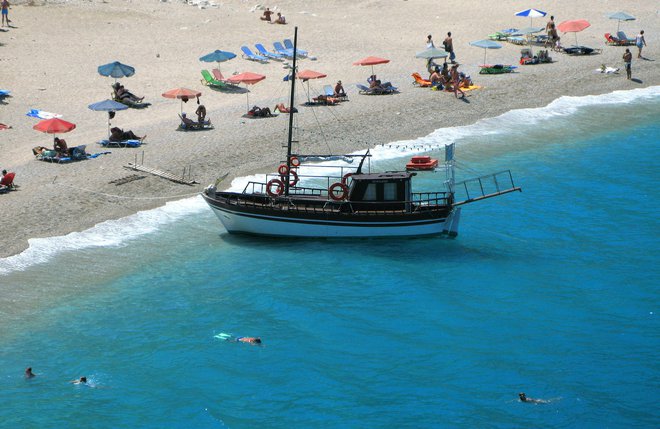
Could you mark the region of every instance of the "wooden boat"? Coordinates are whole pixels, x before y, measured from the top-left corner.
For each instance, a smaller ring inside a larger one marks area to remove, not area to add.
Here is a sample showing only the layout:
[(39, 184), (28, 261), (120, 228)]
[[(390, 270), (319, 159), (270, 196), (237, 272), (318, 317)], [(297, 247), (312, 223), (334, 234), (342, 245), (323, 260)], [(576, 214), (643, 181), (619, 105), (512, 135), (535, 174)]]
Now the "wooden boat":
[[(359, 165), (355, 168), (349, 164), (330, 166), (314, 164), (314, 170), (328, 169), (329, 174), (304, 174), (304, 164), (311, 160), (317, 160), (323, 156), (292, 153), (293, 115), (298, 113), (289, 113), (289, 125), (286, 158), (279, 167), (276, 174), (267, 175), (263, 182), (251, 181), (239, 192), (217, 190), (217, 185), (210, 185), (201, 194), (228, 232), (268, 236), (297, 237), (375, 237), (418, 236), (437, 234), (457, 235), (461, 206), (468, 203), (520, 190), (514, 184), (509, 170), (457, 183), (454, 179), (454, 143), (445, 147), (444, 179), (437, 190), (432, 192), (414, 192), (414, 178), (417, 173), (405, 171), (371, 172), (364, 166), (370, 155), (369, 151), (359, 155), (343, 155), (341, 159), (360, 159)], [(290, 105), (294, 105), (297, 34), (296, 28), (291, 83)], [(456, 200), (456, 189), (462, 190), (466, 197), (460, 201)]]

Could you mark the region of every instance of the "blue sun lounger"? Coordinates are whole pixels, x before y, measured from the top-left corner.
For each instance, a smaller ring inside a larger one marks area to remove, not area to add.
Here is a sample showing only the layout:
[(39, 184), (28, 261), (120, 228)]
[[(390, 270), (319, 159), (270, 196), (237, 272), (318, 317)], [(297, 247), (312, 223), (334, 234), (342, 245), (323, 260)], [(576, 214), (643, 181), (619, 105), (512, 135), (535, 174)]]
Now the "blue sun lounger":
[[(293, 51), (293, 47), (294, 47), (292, 42), (290, 39), (285, 39), (284, 42), (285, 49), (286, 48), (290, 50)], [(306, 57), (308, 56), (308, 52), (299, 48), (297, 50), (297, 54), (302, 57)]]
[(97, 143), (104, 147), (139, 147), (142, 143), (142, 141), (138, 140), (127, 140), (116, 142), (118, 141), (112, 141), (105, 139), (98, 141)]
[(273, 45), (274, 49), (280, 54), (290, 59), (293, 58), (293, 50), (284, 48), (284, 46), (279, 42), (274, 42)]
[(255, 47), (259, 53), (262, 56), (276, 60), (282, 60), (284, 57), (284, 55), (277, 53), (267, 51), (265, 47), (261, 44), (255, 44)]
[(249, 60), (263, 62), (268, 62), (268, 58), (265, 57), (260, 55), (255, 54), (246, 46), (242, 46), (241, 49), (243, 53), (243, 57)]

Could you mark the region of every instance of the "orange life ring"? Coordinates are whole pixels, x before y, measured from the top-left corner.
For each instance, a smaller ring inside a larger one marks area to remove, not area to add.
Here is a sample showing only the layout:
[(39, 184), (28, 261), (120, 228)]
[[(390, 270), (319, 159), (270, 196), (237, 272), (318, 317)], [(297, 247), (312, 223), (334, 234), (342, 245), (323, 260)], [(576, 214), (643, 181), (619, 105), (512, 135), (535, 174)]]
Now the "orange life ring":
[[(282, 195), (284, 191), (284, 184), (281, 180), (277, 179), (271, 179), (267, 184), (267, 186), (266, 191), (269, 196), (274, 197)], [(276, 185), (275, 191), (271, 190), (273, 185)]]
[(350, 172), (345, 174), (344, 174), (341, 180), (341, 182), (342, 184), (347, 185), (347, 183), (348, 179), (355, 173)]
[(290, 162), (291, 166), (296, 167), (300, 166), (301, 162), (300, 161), (296, 156), (292, 156), (290, 159)]
[(280, 176), (286, 176), (289, 170), (289, 167), (285, 164), (281, 164), (278, 168), (278, 172)]
[[(341, 201), (346, 199), (348, 194), (348, 188), (344, 183), (337, 182), (328, 187), (328, 191), (330, 198), (336, 201)], [(335, 193), (337, 189), (342, 192), (338, 194)]]
[[(299, 177), (295, 170), (291, 170), (289, 173), (289, 179), (290, 177), (289, 186), (296, 186), (296, 185), (299, 181)], [(283, 183), (285, 181), (286, 176), (280, 176)]]

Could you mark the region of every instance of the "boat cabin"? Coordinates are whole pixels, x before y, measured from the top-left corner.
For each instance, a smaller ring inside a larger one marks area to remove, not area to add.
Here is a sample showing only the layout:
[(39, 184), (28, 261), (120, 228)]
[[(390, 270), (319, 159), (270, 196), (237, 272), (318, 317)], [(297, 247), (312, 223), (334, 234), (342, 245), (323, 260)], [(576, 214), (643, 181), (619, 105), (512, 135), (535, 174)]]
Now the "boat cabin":
[(401, 172), (385, 172), (383, 173), (355, 174), (351, 176), (352, 181), (349, 190), (348, 201), (350, 201), (353, 210), (403, 210), (409, 208), (409, 203), (412, 199), (411, 178), (417, 173)]

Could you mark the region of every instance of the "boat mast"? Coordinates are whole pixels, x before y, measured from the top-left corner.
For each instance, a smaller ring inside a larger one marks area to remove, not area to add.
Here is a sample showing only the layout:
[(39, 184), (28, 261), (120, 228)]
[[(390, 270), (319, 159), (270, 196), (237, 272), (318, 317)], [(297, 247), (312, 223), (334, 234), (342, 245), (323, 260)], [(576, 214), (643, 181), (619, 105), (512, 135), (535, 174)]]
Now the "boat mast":
[(297, 27), (294, 27), (293, 54), (293, 60), (291, 82), (290, 104), (288, 137), (287, 144), (287, 156), (286, 160), (287, 170), (284, 186), (284, 195), (289, 196), (290, 181), (291, 159), (293, 131), (294, 98), (296, 73), (297, 45)]

